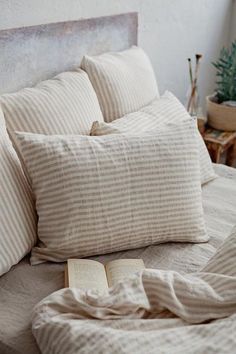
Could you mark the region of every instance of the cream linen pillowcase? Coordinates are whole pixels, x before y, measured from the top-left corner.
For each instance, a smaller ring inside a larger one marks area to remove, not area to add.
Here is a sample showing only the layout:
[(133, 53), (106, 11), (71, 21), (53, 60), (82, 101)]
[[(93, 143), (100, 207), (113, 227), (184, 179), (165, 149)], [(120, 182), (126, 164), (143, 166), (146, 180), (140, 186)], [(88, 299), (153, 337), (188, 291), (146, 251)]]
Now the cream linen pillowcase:
[(96, 92), (104, 117), (105, 121), (109, 122), (123, 116), (128, 113), (135, 111), (148, 104), (154, 99), (159, 96), (159, 94), (154, 72), (150, 60), (141, 48), (134, 46), (129, 49), (121, 52), (106, 53), (98, 56), (84, 56), (81, 66), (87, 73)]
[[(190, 119), (190, 116), (184, 107), (176, 97), (171, 93), (167, 91), (161, 98), (154, 101), (140, 110), (129, 114), (108, 124), (104, 122), (94, 122), (90, 134), (98, 136), (101, 135), (125, 133), (135, 134), (136, 133), (141, 133), (146, 131), (159, 129), (164, 124), (172, 122), (179, 124), (186, 119)], [(197, 138), (199, 153), (201, 177), (201, 183), (203, 184), (210, 181), (216, 177), (209, 154), (199, 131), (197, 131)]]
[(103, 121), (103, 118), (95, 92), (86, 73), (80, 69), (77, 71), (65, 72), (58, 75), (52, 79), (41, 82), (36, 86), (32, 88), (25, 88), (15, 93), (0, 95), (0, 100), (5, 118), (7, 127), (10, 132), (19, 131), (24, 131), (36, 133), (51, 134), (89, 134), (91, 125), (94, 120)]
[(6, 130), (3, 113), (0, 106), (0, 173), (1, 179), (0, 184), (1, 188), (0, 209), (0, 276), (8, 271), (11, 267), (19, 262), (31, 249), (36, 242), (36, 213), (34, 209), (34, 203), (31, 196), (30, 189), (22, 170), (20, 162), (10, 140)]
[(119, 134), (98, 137), (82, 136), (49, 136), (26, 133), (16, 133), (17, 140), (30, 176), (36, 199), (36, 206), (39, 218), (38, 225), (39, 245), (33, 248), (31, 260), (32, 264), (48, 261), (64, 261), (71, 257), (83, 257), (146, 246), (151, 244), (171, 241), (182, 242), (204, 242), (208, 240), (205, 228), (202, 205), (198, 150), (196, 139), (196, 127), (194, 122), (189, 120), (181, 124), (164, 127), (158, 131), (133, 136)]

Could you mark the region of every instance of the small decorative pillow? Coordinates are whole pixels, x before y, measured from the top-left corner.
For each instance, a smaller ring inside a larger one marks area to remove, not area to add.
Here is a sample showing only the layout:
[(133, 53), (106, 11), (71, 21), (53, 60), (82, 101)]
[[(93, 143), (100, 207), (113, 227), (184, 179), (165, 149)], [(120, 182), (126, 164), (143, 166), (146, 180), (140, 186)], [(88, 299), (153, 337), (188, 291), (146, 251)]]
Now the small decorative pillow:
[(141, 48), (134, 46), (129, 49), (121, 52), (106, 53), (98, 56), (85, 56), (82, 61), (81, 66), (87, 73), (97, 94), (104, 117), (105, 121), (109, 122), (123, 116), (128, 113), (139, 110), (142, 107), (148, 104), (154, 99), (159, 96), (155, 75), (149, 59)]
[[(127, 115), (108, 124), (104, 122), (94, 122), (90, 134), (98, 136), (101, 135), (125, 133), (133, 134), (158, 129), (164, 124), (171, 122), (180, 123), (184, 120), (190, 118), (189, 114), (177, 98), (171, 92), (165, 92), (165, 94), (159, 99), (154, 100), (151, 104), (146, 106), (139, 111)], [(197, 132), (197, 138), (199, 150), (201, 177), (201, 183), (203, 184), (208, 182), (216, 177), (211, 161), (210, 157), (204, 142), (198, 130)]]
[(20, 162), (10, 140), (6, 130), (3, 113), (0, 106), (0, 172), (1, 180), (0, 184), (1, 188), (0, 217), (0, 276), (8, 271), (13, 265), (18, 263), (32, 248), (36, 241), (36, 214), (33, 201), (31, 197), (30, 188), (24, 176)]
[(39, 218), (38, 225), (38, 232), (41, 243), (32, 250), (31, 263), (35, 264), (45, 261), (64, 261), (71, 257), (82, 257), (145, 246), (152, 244), (171, 241), (184, 242), (204, 242), (208, 240), (204, 223), (201, 192), (198, 151), (195, 122), (189, 120), (181, 124), (164, 127), (157, 132), (146, 133), (140, 136), (112, 135), (98, 137), (82, 136), (49, 136), (26, 133), (16, 133), (17, 140), (28, 170), (36, 198), (36, 206)]
[(52, 79), (39, 83), (36, 87), (23, 89), (16, 93), (0, 95), (0, 101), (4, 114), (8, 130), (13, 131), (26, 131), (35, 133), (52, 134), (88, 134), (93, 120), (103, 121), (103, 117), (99, 105), (95, 92), (86, 73), (80, 69), (77, 71), (65, 72), (60, 74)]

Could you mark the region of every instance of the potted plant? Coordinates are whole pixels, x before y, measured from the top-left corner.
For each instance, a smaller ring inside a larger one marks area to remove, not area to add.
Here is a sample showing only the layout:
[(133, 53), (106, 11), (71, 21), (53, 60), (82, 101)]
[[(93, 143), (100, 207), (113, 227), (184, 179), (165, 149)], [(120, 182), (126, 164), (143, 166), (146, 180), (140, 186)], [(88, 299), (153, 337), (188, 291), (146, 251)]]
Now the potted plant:
[(207, 97), (207, 108), (208, 124), (212, 127), (219, 130), (230, 131), (236, 131), (236, 39), (229, 49), (224, 48), (221, 50), (219, 60), (213, 63), (213, 64), (217, 71), (217, 88), (215, 94)]

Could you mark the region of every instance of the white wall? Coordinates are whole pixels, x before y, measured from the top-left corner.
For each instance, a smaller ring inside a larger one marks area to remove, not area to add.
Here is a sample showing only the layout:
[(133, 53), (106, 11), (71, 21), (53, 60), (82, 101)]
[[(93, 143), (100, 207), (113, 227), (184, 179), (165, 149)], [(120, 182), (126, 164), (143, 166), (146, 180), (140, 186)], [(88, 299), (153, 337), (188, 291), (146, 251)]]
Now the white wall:
[(228, 44), (230, 33), (230, 24), (233, 0), (105, 0), (0, 0), (0, 29), (10, 28), (83, 18), (95, 17), (125, 12), (138, 11), (140, 15), (139, 22), (139, 43), (149, 55), (155, 70), (161, 93), (166, 89), (172, 90), (184, 103), (187, 89), (189, 85), (188, 80), (187, 57), (194, 57), (194, 53), (202, 53), (204, 57), (201, 70), (200, 92), (203, 102), (205, 96), (213, 91), (215, 78), (211, 61), (215, 60), (221, 47)]

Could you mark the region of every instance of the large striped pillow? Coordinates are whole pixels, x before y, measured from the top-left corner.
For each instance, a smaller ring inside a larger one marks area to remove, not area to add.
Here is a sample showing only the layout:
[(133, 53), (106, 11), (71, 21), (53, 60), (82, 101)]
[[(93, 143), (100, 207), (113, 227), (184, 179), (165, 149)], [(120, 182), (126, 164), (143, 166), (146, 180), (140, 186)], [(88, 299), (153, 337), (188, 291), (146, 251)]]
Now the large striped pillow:
[(97, 94), (104, 117), (105, 121), (109, 122), (126, 114), (137, 110), (151, 102), (154, 99), (159, 96), (157, 85), (153, 69), (149, 59), (141, 48), (134, 46), (129, 49), (121, 52), (106, 53), (98, 56), (85, 56), (82, 61), (81, 66), (88, 74), (89, 77)]
[[(129, 114), (108, 124), (104, 122), (94, 122), (90, 134), (98, 136), (101, 135), (125, 133), (136, 134), (154, 129), (159, 129), (161, 125), (171, 122), (180, 123), (184, 120), (190, 118), (189, 114), (177, 98), (171, 92), (165, 92), (165, 94), (159, 99), (154, 100), (153, 102), (140, 110)], [(200, 133), (197, 130), (197, 138), (199, 150), (200, 167), (201, 175), (201, 183), (203, 184), (208, 182), (216, 177), (211, 161), (210, 157)]]
[(38, 247), (33, 248), (31, 262), (35, 264), (45, 261), (64, 261), (70, 257), (82, 257), (145, 246), (150, 244), (170, 241), (189, 242), (204, 242), (208, 240), (204, 226), (198, 156), (198, 147), (196, 141), (196, 127), (194, 122), (188, 121), (182, 124), (165, 127), (157, 132), (146, 133), (140, 136), (112, 135), (98, 137), (82, 136), (49, 136), (26, 133), (15, 133), (31, 179), (36, 199), (36, 206), (39, 218), (38, 225), (38, 234), (41, 242)]
[(20, 162), (8, 136), (5, 125), (3, 113), (0, 106), (0, 174), (1, 178), (0, 185), (1, 194), (0, 211), (0, 276), (8, 271), (13, 265), (17, 263), (29, 252), (36, 241), (36, 213), (34, 209), (34, 204), (31, 195), (29, 186), (24, 176)]
[(0, 95), (0, 101), (4, 114), (8, 130), (13, 131), (17, 130), (37, 133), (50, 134), (88, 134), (93, 120), (103, 121), (103, 117), (99, 105), (95, 92), (86, 73), (80, 69), (77, 71), (65, 72), (60, 74), (52, 79), (39, 83), (36, 87), (23, 89), (16, 93)]

